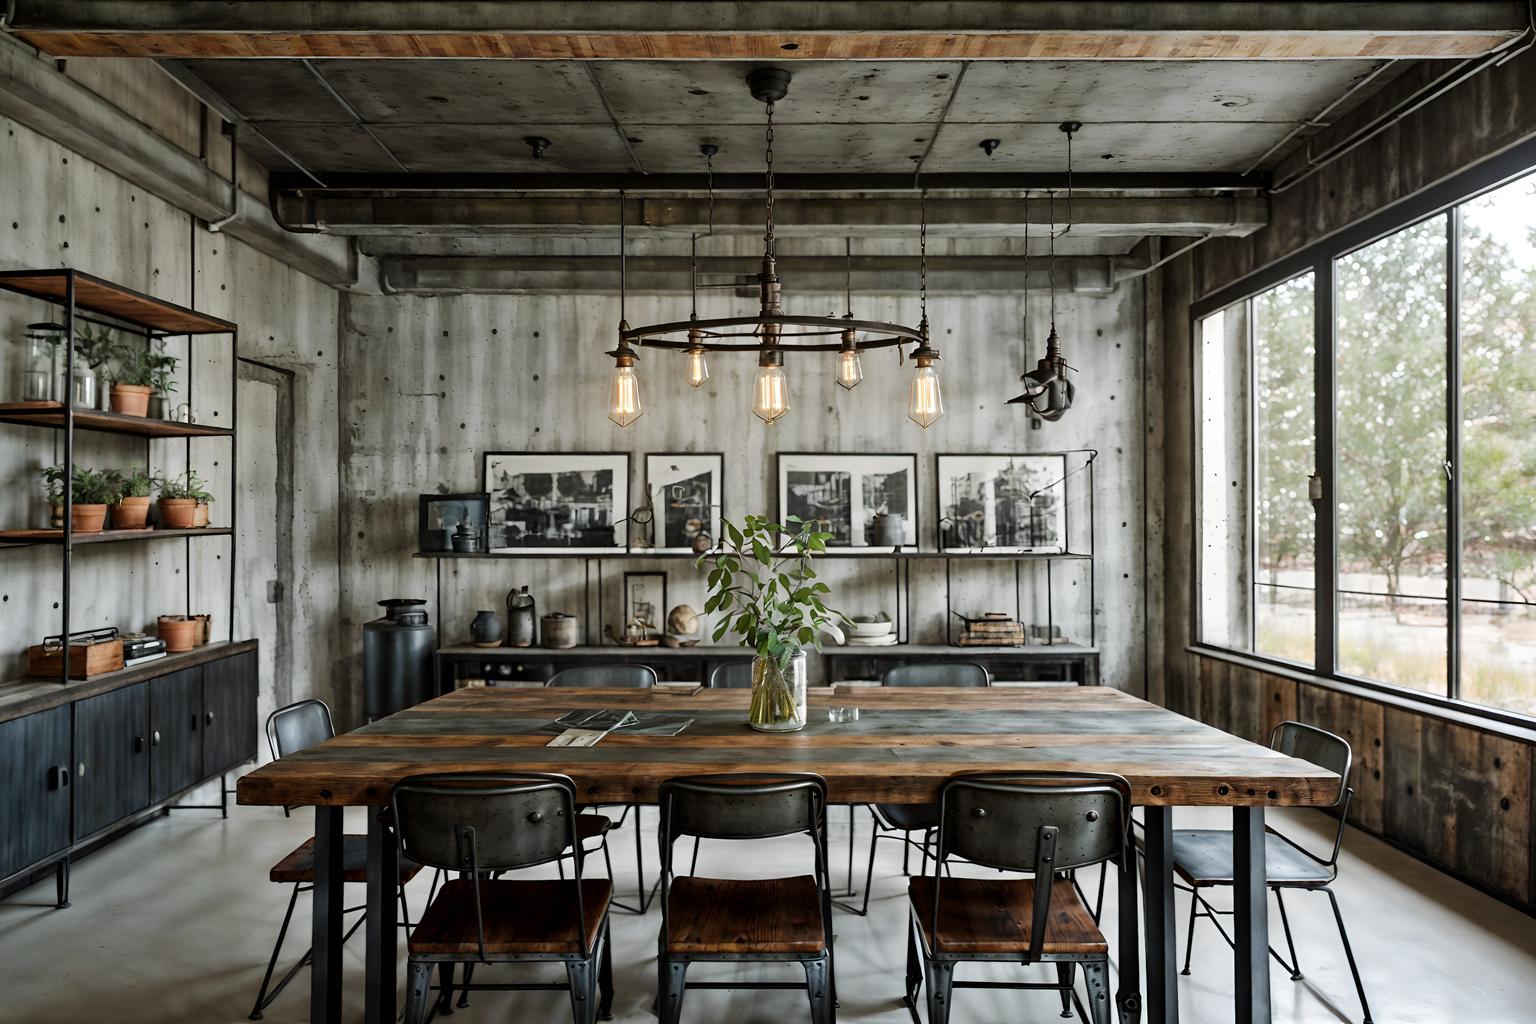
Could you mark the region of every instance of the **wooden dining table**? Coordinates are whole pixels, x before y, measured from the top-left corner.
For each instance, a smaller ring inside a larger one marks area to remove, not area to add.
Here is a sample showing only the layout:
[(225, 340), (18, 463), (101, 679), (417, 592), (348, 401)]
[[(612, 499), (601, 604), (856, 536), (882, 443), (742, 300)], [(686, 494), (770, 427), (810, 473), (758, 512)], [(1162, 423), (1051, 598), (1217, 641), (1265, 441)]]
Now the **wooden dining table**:
[[(1264, 809), (1274, 806), (1329, 806), (1338, 796), (1341, 779), (1325, 769), (1216, 730), (1108, 686), (968, 688), (815, 688), (805, 729), (792, 733), (758, 733), (746, 727), (747, 690), (677, 689), (467, 688), (442, 696), (258, 768), (238, 781), (239, 804), (314, 806), (316, 839), (310, 1020), (328, 1024), (340, 1021), (342, 981), (342, 809), (368, 808), (368, 867), (365, 1019), (371, 1024), (392, 1024), (397, 1012), (396, 844), (380, 815), (396, 782), (415, 774), (451, 771), (528, 771), (566, 774), (587, 804), (654, 804), (661, 782), (680, 775), (732, 772), (807, 771), (826, 778), (829, 803), (931, 802), (952, 774), (982, 770), (1109, 772), (1126, 777), (1142, 814), (1145, 887), (1138, 900), (1136, 872), (1123, 872), (1117, 912), (1120, 1021), (1178, 1021), (1172, 857), (1172, 811), (1177, 806), (1220, 806), (1232, 808), (1235, 858), (1235, 1021), (1251, 1024), (1270, 1021)], [(550, 747), (546, 722), (583, 707), (683, 714), (693, 722), (677, 736), (610, 734), (593, 747)], [(825, 712), (830, 705), (858, 706), (858, 722), (832, 723)], [(1147, 992), (1141, 993), (1140, 952), (1145, 948)]]

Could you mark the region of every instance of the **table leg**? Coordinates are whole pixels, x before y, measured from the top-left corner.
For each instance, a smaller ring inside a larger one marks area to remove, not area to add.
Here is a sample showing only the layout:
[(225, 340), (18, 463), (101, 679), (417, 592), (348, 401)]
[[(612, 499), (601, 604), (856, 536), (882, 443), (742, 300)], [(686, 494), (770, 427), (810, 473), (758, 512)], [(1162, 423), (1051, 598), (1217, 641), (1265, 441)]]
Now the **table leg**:
[(1263, 806), (1234, 808), (1234, 897), (1236, 944), (1235, 961), (1236, 1024), (1269, 1024), (1271, 1019), (1265, 849), (1265, 815)]
[(1144, 809), (1144, 837), (1147, 985), (1148, 1020), (1155, 1024), (1177, 1024), (1179, 1018), (1177, 984), (1177, 944), (1172, 862), (1172, 807), (1150, 806)]
[[(1142, 1019), (1143, 998), (1140, 989), (1140, 945), (1141, 941), (1138, 906), (1136, 851), (1133, 844), (1129, 844), (1118, 878), (1118, 937), (1117, 942), (1119, 987), (1116, 994), (1119, 1021), (1123, 1024), (1138, 1024)], [(1107, 862), (1103, 870), (1110, 869)]]
[(381, 819), (381, 807), (368, 807), (366, 971), (365, 1020), (368, 1024), (393, 1024), (396, 1017), (397, 926), (396, 910), (398, 903), (398, 848), (395, 838), (385, 827)]
[(310, 1019), (315, 1024), (340, 1024), (342, 987), (343, 883), (343, 820), (341, 807), (317, 806), (315, 826), (315, 874), (312, 892), (313, 914), (312, 924), (311, 999)]

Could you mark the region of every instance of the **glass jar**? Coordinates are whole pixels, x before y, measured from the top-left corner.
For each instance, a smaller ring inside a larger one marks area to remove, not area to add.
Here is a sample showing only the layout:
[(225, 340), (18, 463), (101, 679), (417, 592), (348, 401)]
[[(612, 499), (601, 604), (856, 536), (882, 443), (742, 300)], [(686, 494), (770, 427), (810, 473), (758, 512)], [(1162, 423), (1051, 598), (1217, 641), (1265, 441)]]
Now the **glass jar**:
[(28, 334), (29, 357), (22, 370), (20, 393), (20, 400), (28, 402), (54, 400), (54, 380), (52, 348), (45, 339), (35, 334)]
[(97, 376), (92, 368), (82, 359), (76, 356), (71, 385), (72, 401), (76, 408), (97, 409), (99, 405)]
[(807, 721), (807, 658), (803, 651), (792, 657), (783, 668), (776, 659), (759, 657), (753, 661), (751, 700), (749, 723), (753, 729), (766, 732), (795, 731), (803, 728)]

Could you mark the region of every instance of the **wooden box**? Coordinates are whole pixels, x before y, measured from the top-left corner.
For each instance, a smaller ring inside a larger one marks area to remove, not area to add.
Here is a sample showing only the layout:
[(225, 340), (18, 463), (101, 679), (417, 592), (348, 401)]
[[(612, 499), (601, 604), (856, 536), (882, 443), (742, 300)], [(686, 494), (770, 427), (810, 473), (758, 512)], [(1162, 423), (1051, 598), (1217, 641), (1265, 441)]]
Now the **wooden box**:
[[(118, 638), (85, 645), (69, 645), (69, 678), (85, 679), (124, 668), (123, 640)], [(61, 648), (48, 648), (43, 645), (34, 645), (28, 649), (28, 675), (32, 677), (57, 678), (61, 670), (63, 653)]]

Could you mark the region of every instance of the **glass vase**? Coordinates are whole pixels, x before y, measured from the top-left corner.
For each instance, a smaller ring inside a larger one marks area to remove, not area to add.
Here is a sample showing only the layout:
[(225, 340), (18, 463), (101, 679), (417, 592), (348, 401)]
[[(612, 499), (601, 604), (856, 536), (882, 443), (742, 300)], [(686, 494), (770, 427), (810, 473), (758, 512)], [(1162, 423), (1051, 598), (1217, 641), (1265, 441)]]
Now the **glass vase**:
[(795, 655), (783, 668), (776, 659), (759, 657), (754, 660), (752, 670), (751, 704), (749, 714), (749, 725), (755, 730), (769, 732), (797, 731), (807, 723), (807, 657), (803, 652)]

